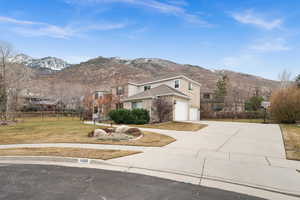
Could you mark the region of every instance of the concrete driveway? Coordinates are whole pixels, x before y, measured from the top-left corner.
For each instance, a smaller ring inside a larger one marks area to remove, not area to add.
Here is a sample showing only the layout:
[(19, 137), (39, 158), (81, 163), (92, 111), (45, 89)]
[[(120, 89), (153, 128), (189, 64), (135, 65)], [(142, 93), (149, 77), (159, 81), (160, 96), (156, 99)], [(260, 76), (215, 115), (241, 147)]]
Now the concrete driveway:
[[(223, 122), (201, 121), (209, 126), (197, 132), (182, 132), (159, 130), (155, 131), (169, 135), (177, 139), (177, 141), (163, 148), (147, 150), (144, 153), (112, 160), (115, 163), (129, 165), (136, 168), (154, 169), (164, 171), (171, 171), (200, 178), (190, 178), (187, 182), (208, 186), (221, 187), (235, 191), (241, 190), (240, 186), (249, 186), (245, 193), (253, 195), (260, 195), (274, 199), (293, 199), (293, 196), (287, 197), (274, 196), (275, 193), (282, 193), (300, 195), (300, 174), (295, 170), (300, 168), (300, 162), (286, 160), (284, 147), (280, 128), (278, 125), (270, 124), (239, 123)], [(249, 188), (261, 188), (263, 190), (253, 192)], [(234, 185), (226, 186), (226, 183)], [(267, 191), (272, 193), (266, 193)]]
[(72, 147), (127, 150), (138, 150), (143, 151), (143, 153), (102, 162), (94, 161), (92, 162), (100, 164), (102, 169), (107, 169), (118, 168), (115, 170), (160, 177), (198, 185), (218, 188), (265, 198), (274, 200), (279, 199), (286, 200), (300, 198), (300, 173), (295, 170), (300, 168), (300, 161), (294, 161), (286, 160), (284, 147), (280, 129), (278, 125), (268, 124), (240, 123), (223, 122), (201, 121), (209, 126), (197, 132), (176, 131), (152, 129), (144, 129), (175, 137), (177, 141), (164, 147), (141, 147), (110, 145), (80, 144), (34, 144), (12, 145), (1, 145), (0, 148), (52, 146), (57, 147)]

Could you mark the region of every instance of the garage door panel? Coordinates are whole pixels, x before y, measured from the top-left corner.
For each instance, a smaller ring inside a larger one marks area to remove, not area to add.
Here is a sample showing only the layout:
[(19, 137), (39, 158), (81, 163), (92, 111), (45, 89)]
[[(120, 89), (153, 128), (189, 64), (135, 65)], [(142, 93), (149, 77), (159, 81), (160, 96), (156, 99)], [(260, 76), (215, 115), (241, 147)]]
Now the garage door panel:
[(183, 121), (188, 120), (188, 102), (180, 101), (176, 101), (175, 108), (175, 121)]
[(196, 108), (190, 108), (189, 116), (189, 120), (196, 121), (200, 120), (199, 119), (199, 110)]

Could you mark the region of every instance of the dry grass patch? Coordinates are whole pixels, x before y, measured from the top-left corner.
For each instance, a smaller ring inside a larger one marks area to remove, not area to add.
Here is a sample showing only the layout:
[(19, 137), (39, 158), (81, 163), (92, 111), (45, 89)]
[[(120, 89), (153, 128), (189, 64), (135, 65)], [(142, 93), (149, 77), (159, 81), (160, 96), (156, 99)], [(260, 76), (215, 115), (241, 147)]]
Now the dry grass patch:
[(69, 157), (75, 157), (82, 158), (97, 159), (106, 160), (121, 157), (136, 154), (141, 152), (135, 151), (111, 150), (92, 149), (78, 148), (56, 148), (49, 147), (51, 148), (18, 148), (4, 149), (0, 149), (0, 156), (48, 156)]
[(207, 125), (203, 124), (194, 123), (182, 122), (167, 122), (163, 123), (152, 124), (138, 125), (134, 125), (135, 127), (144, 128), (162, 129), (167, 130), (185, 131), (197, 131), (205, 127), (207, 127)]
[[(79, 143), (102, 144), (124, 145), (145, 146), (150, 146), (159, 147), (164, 146), (170, 143), (175, 141), (175, 139), (166, 135), (156, 133), (148, 132), (143, 132), (144, 136), (138, 140), (124, 141), (110, 140), (112, 141), (102, 141), (96, 138), (90, 138), (86, 135), (93, 130), (94, 130), (94, 126), (84, 124), (78, 120), (75, 120), (71, 118), (60, 118), (59, 120), (56, 118), (46, 118), (42, 120), (41, 118), (32, 118), (12, 126), (4, 126), (0, 127), (0, 144), (21, 144), (44, 143)], [(97, 126), (96, 128), (102, 128)]]
[(281, 125), (284, 142), (286, 153), (287, 158), (289, 159), (296, 160), (300, 160), (300, 126), (294, 125)]

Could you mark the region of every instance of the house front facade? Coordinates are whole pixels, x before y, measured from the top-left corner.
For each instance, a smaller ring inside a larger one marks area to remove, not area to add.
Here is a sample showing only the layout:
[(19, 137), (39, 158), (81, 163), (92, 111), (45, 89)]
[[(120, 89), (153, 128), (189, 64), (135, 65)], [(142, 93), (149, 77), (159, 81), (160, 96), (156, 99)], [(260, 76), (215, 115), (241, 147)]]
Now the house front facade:
[(149, 111), (150, 115), (151, 121), (157, 121), (157, 113), (155, 113), (154, 103), (155, 99), (159, 98), (163, 98), (172, 105), (171, 113), (170, 113), (167, 121), (185, 121), (189, 120), (194, 121), (200, 120), (200, 92), (201, 84), (183, 75), (178, 75), (180, 76), (175, 76), (151, 81), (135, 83), (136, 82), (129, 82), (128, 84), (121, 86), (115, 88), (112, 93), (121, 94), (120, 99), (121, 107), (126, 109), (143, 108)]

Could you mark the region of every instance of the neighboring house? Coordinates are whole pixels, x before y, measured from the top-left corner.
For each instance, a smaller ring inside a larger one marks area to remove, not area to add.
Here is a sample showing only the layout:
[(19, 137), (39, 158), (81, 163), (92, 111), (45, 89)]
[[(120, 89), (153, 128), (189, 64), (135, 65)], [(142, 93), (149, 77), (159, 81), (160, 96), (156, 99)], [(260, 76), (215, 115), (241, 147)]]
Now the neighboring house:
[(119, 105), (127, 109), (142, 108), (149, 110), (151, 121), (156, 121), (155, 113), (152, 112), (153, 101), (155, 98), (164, 97), (167, 101), (173, 105), (172, 113), (169, 120), (179, 121), (192, 120), (200, 120), (200, 90), (201, 84), (183, 75), (178, 75), (180, 76), (175, 76), (156, 80), (152, 81), (135, 83), (131, 82), (123, 86), (115, 87), (115, 92), (121, 95), (120, 101), (122, 105)]
[(63, 102), (59, 100), (43, 99), (43, 100), (32, 102), (31, 104), (36, 106), (39, 107), (39, 110), (44, 111), (55, 111), (64, 110), (65, 106)]
[(107, 91), (96, 91), (94, 92), (93, 93), (93, 119), (96, 120), (106, 120), (108, 117), (108, 113), (112, 108), (112, 96), (111, 92)]
[(21, 94), (18, 99), (18, 103), (19, 107), (18, 110), (32, 110), (49, 111), (53, 111), (62, 110), (66, 107), (65, 106), (62, 101), (49, 98), (43, 97), (41, 95), (30, 93), (24, 93), (26, 94)]

